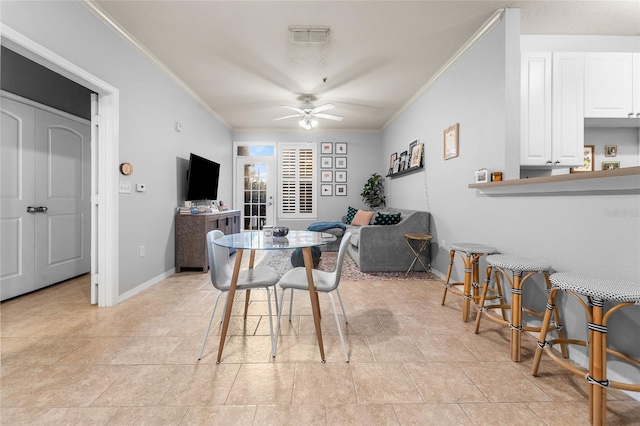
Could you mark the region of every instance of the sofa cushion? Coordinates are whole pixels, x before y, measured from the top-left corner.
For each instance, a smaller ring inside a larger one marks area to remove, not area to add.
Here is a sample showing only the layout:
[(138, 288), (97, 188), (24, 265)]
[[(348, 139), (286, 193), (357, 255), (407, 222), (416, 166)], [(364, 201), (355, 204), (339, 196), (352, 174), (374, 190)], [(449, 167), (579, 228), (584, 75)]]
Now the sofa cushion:
[(346, 224), (351, 224), (358, 210), (354, 208), (349, 206), (347, 211), (346, 218)]
[(357, 225), (362, 226), (369, 225), (372, 218), (375, 212), (373, 211), (358, 210), (355, 216), (351, 222), (351, 225)]
[(376, 212), (374, 224), (377, 225), (393, 225), (398, 223), (402, 220), (401, 213), (390, 213)]

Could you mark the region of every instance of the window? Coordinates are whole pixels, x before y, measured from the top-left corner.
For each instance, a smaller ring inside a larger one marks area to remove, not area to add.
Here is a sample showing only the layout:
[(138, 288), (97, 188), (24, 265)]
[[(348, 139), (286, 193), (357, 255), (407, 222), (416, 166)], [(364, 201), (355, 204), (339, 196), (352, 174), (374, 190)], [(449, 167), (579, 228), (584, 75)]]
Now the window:
[(316, 210), (316, 184), (315, 155), (315, 144), (299, 143), (280, 143), (278, 147), (279, 151), (280, 174), (279, 189), (279, 218), (286, 219), (315, 219), (317, 215)]

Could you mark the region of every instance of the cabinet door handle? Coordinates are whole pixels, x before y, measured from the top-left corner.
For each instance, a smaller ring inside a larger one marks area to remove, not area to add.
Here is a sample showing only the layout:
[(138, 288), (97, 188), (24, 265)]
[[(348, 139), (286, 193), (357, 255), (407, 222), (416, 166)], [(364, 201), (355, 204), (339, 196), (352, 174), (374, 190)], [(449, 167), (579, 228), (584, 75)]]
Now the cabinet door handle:
[(560, 164), (560, 160), (557, 160), (553, 163), (556, 164)]
[(640, 118), (640, 113), (639, 111), (636, 115), (636, 117)]
[(628, 113), (628, 117), (630, 118), (633, 117), (634, 113), (633, 112), (629, 112), (631, 113)]
[(552, 162), (553, 161), (549, 160), (545, 163), (548, 164), (552, 164)]

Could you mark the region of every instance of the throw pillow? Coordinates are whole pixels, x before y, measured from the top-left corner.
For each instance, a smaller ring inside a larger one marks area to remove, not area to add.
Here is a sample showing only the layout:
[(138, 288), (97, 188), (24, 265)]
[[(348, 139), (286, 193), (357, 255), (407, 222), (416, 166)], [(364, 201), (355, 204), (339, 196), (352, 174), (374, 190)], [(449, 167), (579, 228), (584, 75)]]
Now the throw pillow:
[(369, 223), (375, 212), (374, 211), (370, 211), (358, 210), (354, 218), (351, 223), (351, 225), (362, 226), (369, 225)]
[(359, 209), (351, 208), (353, 207), (348, 207), (347, 213), (346, 216), (346, 224), (351, 224), (358, 210)]
[(399, 223), (401, 220), (401, 213), (384, 213), (378, 212), (375, 218), (374, 225), (393, 225)]

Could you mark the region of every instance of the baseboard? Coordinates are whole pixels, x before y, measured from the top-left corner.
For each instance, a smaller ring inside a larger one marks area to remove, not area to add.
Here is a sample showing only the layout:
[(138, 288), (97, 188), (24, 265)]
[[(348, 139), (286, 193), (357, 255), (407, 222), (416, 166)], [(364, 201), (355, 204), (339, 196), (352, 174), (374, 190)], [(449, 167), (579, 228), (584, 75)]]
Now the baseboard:
[(121, 295), (118, 298), (118, 304), (123, 302), (138, 294), (143, 291), (164, 280), (175, 274), (175, 267), (163, 273), (143, 283)]

